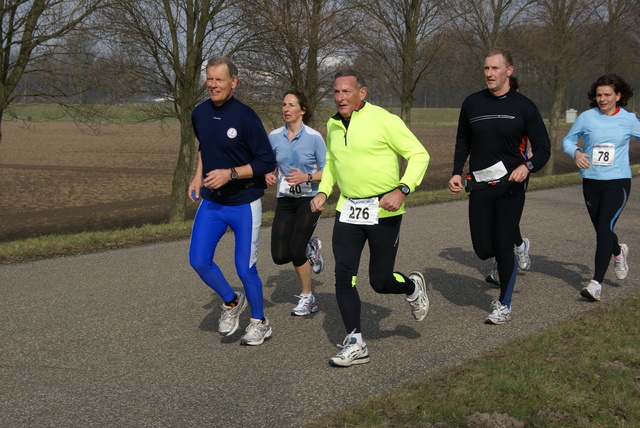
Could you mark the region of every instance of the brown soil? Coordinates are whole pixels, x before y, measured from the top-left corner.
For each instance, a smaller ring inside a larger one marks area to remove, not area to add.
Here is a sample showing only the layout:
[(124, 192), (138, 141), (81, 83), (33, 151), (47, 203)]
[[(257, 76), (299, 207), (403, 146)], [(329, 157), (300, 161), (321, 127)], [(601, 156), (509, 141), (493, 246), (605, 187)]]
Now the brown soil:
[[(2, 140), (0, 144), (0, 241), (19, 239), (47, 234), (102, 230), (168, 221), (170, 186), (179, 148), (179, 131), (177, 126), (169, 127), (157, 124), (111, 125), (102, 127), (97, 134), (83, 130), (70, 123), (39, 123), (3, 122), (2, 127)], [(427, 126), (413, 130), (431, 154), (431, 161), (421, 189), (444, 189), (450, 176), (455, 138), (455, 126)], [(556, 155), (556, 172), (562, 173), (576, 170), (569, 158), (559, 150)], [(274, 189), (269, 189), (263, 200), (264, 210), (272, 210), (275, 205)], [(637, 163), (640, 159), (640, 149), (634, 143), (631, 157)], [(197, 204), (189, 204), (188, 214), (192, 219)]]

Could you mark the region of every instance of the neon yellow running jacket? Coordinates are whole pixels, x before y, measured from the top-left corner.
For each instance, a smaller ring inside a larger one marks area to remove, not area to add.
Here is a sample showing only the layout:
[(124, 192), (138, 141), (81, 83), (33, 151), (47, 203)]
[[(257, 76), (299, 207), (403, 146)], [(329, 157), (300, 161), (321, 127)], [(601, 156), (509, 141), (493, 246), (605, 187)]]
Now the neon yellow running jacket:
[[(394, 190), (402, 183), (408, 186), (412, 192), (421, 182), (428, 166), (430, 156), (422, 144), (399, 117), (382, 108), (366, 102), (361, 109), (353, 112), (347, 129), (338, 113), (327, 121), (327, 155), (326, 164), (318, 191), (330, 196), (336, 183), (341, 193), (336, 209), (340, 212), (347, 197), (357, 199), (379, 196)], [(379, 218), (395, 216), (405, 213), (404, 203), (398, 211), (392, 212), (379, 208)], [(397, 153), (407, 160), (407, 167), (401, 177)]]

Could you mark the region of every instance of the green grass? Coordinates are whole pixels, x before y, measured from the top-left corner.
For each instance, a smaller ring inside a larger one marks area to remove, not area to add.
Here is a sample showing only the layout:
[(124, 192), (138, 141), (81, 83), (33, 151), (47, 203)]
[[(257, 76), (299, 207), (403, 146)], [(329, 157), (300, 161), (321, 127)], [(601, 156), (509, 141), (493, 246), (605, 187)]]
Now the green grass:
[(160, 242), (167, 242), (175, 240), (189, 238), (192, 222), (186, 221), (178, 223), (153, 225), (147, 225), (140, 227), (94, 232), (89, 232), (74, 234), (57, 234), (21, 240), (0, 242), (0, 264), (4, 264), (85, 253), (116, 248), (121, 248)]
[[(147, 118), (147, 112), (151, 109), (157, 109), (163, 107), (170, 107), (168, 103), (142, 103), (138, 104), (69, 106), (87, 117), (93, 114), (99, 114), (101, 118), (107, 118), (112, 121), (126, 123), (135, 123)], [(8, 114), (2, 120), (28, 120), (38, 122), (48, 121), (57, 122), (68, 122), (73, 121), (73, 117), (58, 104), (50, 103), (12, 103), (8, 110)], [(412, 122), (413, 126), (430, 125), (457, 125), (460, 108), (413, 108), (412, 113)], [(253, 106), (265, 122), (270, 124), (273, 119), (280, 125), (281, 120), (281, 108), (279, 104), (266, 104)], [(334, 104), (323, 104), (316, 107), (315, 116), (325, 118), (332, 116), (336, 112)], [(395, 114), (400, 115), (400, 108), (392, 108), (388, 109)]]
[(8, 121), (15, 120), (24, 120), (38, 122), (71, 122), (78, 119), (91, 121), (107, 121), (119, 123), (136, 123), (150, 119), (149, 115), (152, 110), (165, 109), (171, 109), (170, 103), (148, 103), (113, 105), (69, 105), (68, 110), (63, 108), (58, 104), (48, 103), (13, 103), (8, 109), (3, 119)]
[(475, 413), (506, 414), (530, 427), (640, 427), (640, 324), (637, 317), (640, 312), (640, 294), (636, 294), (626, 300), (610, 304), (599, 303), (600, 307), (539, 333), (516, 341), (469, 362), (435, 372), (389, 393), (381, 394), (340, 412), (327, 416), (312, 425), (324, 427), (400, 427), (429, 426), (439, 423), (447, 427), (468, 427), (465, 418)]
[(3, 120), (14, 120), (51, 121), (70, 121), (71, 117), (56, 104), (34, 103), (13, 103), (7, 110)]
[[(411, 122), (412, 126), (446, 125), (457, 125), (459, 117), (460, 109), (458, 108), (412, 108)], [(400, 108), (390, 108), (389, 111), (397, 115), (400, 115)]]

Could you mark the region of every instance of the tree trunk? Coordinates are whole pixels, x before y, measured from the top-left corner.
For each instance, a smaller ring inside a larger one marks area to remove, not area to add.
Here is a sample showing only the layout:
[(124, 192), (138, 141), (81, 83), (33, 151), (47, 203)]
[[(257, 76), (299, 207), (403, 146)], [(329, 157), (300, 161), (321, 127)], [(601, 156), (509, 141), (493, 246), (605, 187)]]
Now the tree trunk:
[[(307, 55), (306, 74), (304, 90), (308, 101), (311, 112), (315, 112), (317, 105), (317, 101), (316, 94), (318, 90), (319, 73), (318, 72), (318, 55), (320, 47), (319, 35), (321, 30), (321, 12), (323, 0), (313, 0), (312, 7), (311, 18), (309, 24), (309, 33), (308, 40), (309, 50)], [(317, 123), (317, 116), (313, 115), (309, 124), (314, 127)]]
[(553, 86), (553, 100), (551, 108), (551, 113), (549, 131), (548, 129), (551, 145), (550, 158), (543, 170), (545, 176), (553, 175), (554, 171), (555, 153), (556, 149), (561, 143), (558, 139), (559, 129), (567, 84), (563, 82), (556, 81)]
[(419, 20), (420, 10), (420, 2), (409, 2), (407, 9), (405, 11), (406, 34), (402, 43), (402, 62), (400, 98), (401, 104), (401, 117), (404, 121), (407, 127), (411, 128), (411, 111), (414, 100), (414, 82), (413, 75), (416, 62), (418, 45), (418, 31), (417, 24)]
[(0, 108), (0, 147), (2, 144), (2, 140), (3, 136), (2, 131), (2, 120), (4, 116), (4, 108)]
[(170, 207), (170, 222), (174, 223), (186, 220), (186, 216), (187, 192), (197, 151), (196, 148), (195, 134), (192, 127), (191, 118), (192, 108), (188, 109), (183, 109), (180, 115), (180, 126), (181, 130), (180, 137), (180, 147), (177, 164), (173, 174)]
[[(401, 117), (407, 126), (407, 127), (411, 128), (411, 111), (414, 100), (413, 91), (410, 89), (411, 83), (407, 82), (403, 84), (403, 88), (401, 96)], [(408, 87), (405, 90), (405, 85)], [(410, 78), (406, 78), (407, 80)]]

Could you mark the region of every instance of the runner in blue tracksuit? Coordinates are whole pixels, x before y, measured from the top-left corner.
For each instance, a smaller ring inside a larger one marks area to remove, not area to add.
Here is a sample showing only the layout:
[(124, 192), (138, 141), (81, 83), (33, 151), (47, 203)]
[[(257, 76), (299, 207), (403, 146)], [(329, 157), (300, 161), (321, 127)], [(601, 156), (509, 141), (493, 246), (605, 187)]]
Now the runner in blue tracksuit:
[[(239, 325), (239, 316), (249, 303), (251, 310), (251, 320), (240, 343), (247, 345), (259, 345), (272, 334), (271, 326), (264, 315), (262, 285), (256, 266), (259, 232), (262, 211), (261, 200), (265, 189), (264, 175), (274, 170), (276, 166), (275, 157), (262, 123), (254, 111), (233, 97), (233, 91), (238, 84), (237, 67), (225, 57), (217, 57), (209, 60), (206, 69), (207, 80), (206, 84), (210, 99), (196, 106), (192, 114), (193, 127), (199, 143), (198, 163), (195, 175), (188, 188), (189, 197), (194, 201), (202, 199), (194, 221), (189, 254), (190, 263), (205, 283), (217, 293), (223, 301), (218, 333), (227, 336), (233, 335)], [(244, 288), (244, 293), (232, 289), (214, 258), (217, 244), (229, 227), (235, 235), (235, 268)]]
[[(629, 158), (630, 137), (640, 140), (640, 123), (636, 115), (621, 108), (633, 94), (631, 86), (614, 73), (600, 77), (592, 86), (588, 94), (592, 109), (584, 112), (578, 118), (563, 141), (563, 148), (566, 154), (572, 157), (580, 170), (580, 175), (583, 179), (583, 194), (588, 212), (596, 233), (595, 272), (588, 285), (581, 290), (581, 295), (590, 300), (596, 301), (600, 299), (603, 280), (612, 256), (614, 260), (614, 270), (618, 279), (625, 279), (628, 273), (627, 257), (629, 249), (625, 243), (619, 244), (618, 238), (613, 229), (628, 199), (632, 177)], [(583, 147), (578, 147), (578, 140), (583, 137)]]

